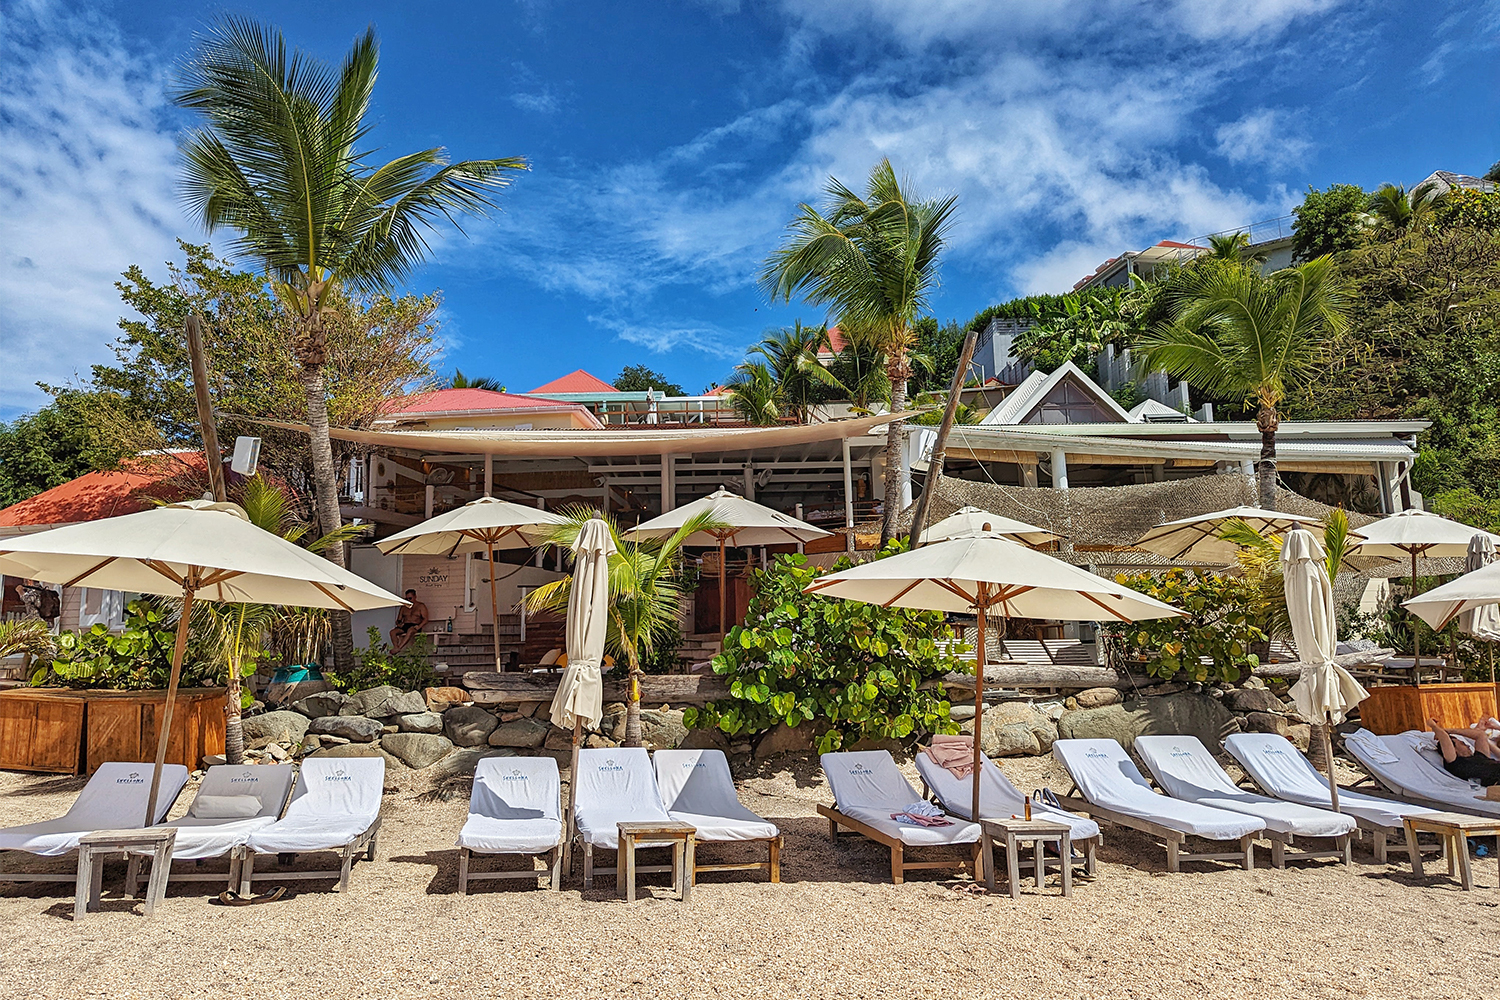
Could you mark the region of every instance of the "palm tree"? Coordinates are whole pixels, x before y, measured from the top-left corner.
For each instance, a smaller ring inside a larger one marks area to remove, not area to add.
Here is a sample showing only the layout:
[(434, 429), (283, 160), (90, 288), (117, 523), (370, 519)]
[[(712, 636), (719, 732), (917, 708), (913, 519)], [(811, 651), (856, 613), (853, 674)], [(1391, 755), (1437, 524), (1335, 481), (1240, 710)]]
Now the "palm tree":
[[(318, 522), (326, 534), (340, 527), (337, 474), (330, 441), (324, 374), (327, 318), (345, 307), (345, 293), (381, 291), (409, 276), (431, 251), (425, 235), (444, 219), (457, 225), (456, 216), (482, 213), (494, 206), (493, 193), (528, 164), (519, 157), (448, 163), (444, 149), (432, 148), (397, 157), (377, 167), (367, 162), (371, 123), (366, 120), (378, 65), (378, 46), (373, 27), (357, 38), (337, 71), (288, 46), (280, 31), (244, 18), (224, 17), (202, 43), (174, 97), (177, 105), (199, 112), (207, 122), (183, 139), (186, 199), (208, 231), (233, 230), (232, 252), (255, 261), (264, 271), (292, 327), (291, 339), (306, 398)], [(349, 614), (335, 614), (335, 666), (346, 670), (353, 661)], [(337, 565), (346, 566), (343, 544), (329, 544), (324, 554)]]
[(749, 354), (762, 357), (776, 384), (781, 402), (800, 423), (807, 422), (809, 409), (826, 394), (823, 387), (828, 383), (817, 354), (828, 347), (827, 326), (805, 326), (797, 319), (793, 327), (769, 333), (756, 345), (750, 348)]
[(1233, 263), (1263, 263), (1267, 257), (1266, 252), (1251, 250), (1250, 234), (1243, 232), (1236, 232), (1231, 234), (1216, 234), (1208, 237), (1209, 253), (1196, 259), (1226, 261)]
[(752, 426), (770, 426), (780, 423), (783, 412), (784, 397), (782, 387), (769, 367), (765, 363), (747, 361), (736, 366), (735, 375), (728, 381), (726, 398), (732, 408), (739, 417)]
[(1383, 185), (1370, 195), (1365, 218), (1372, 225), (1380, 229), (1397, 234), (1403, 234), (1422, 222), (1442, 199), (1443, 191), (1438, 185), (1423, 183), (1408, 193), (1404, 186), (1387, 183)]
[(1276, 436), (1280, 406), (1290, 384), (1310, 379), (1327, 356), (1327, 342), (1344, 331), (1350, 296), (1329, 255), (1266, 276), (1253, 264), (1188, 270), (1170, 302), (1171, 322), (1158, 325), (1138, 341), (1148, 370), (1158, 369), (1202, 387), (1208, 393), (1255, 403), (1262, 442), (1258, 472), (1260, 507), (1276, 510)]
[(457, 389), (462, 388), (478, 389), (499, 392), (505, 392), (507, 387), (494, 378), (486, 377), (471, 378), (464, 375), (461, 370), (455, 368), (454, 374), (449, 383), (448, 387)]
[[(766, 260), (761, 281), (775, 302), (800, 294), (811, 304), (826, 304), (843, 328), (861, 330), (879, 342), (885, 355), (893, 412), (899, 412), (906, 404), (906, 385), (910, 372), (909, 351), (915, 339), (913, 325), (927, 306), (928, 297), (938, 280), (937, 267), (956, 204), (956, 197), (926, 200), (917, 197), (908, 183), (898, 179), (888, 159), (883, 159), (871, 172), (863, 195), (857, 194), (833, 177), (828, 181), (825, 212), (803, 203), (789, 226), (787, 240)], [(888, 424), (882, 546), (894, 535), (906, 478), (901, 463), (902, 421)]]
[[(568, 522), (552, 529), (546, 542), (571, 549), (586, 520), (600, 516), (609, 527), (617, 551), (609, 557), (609, 600), (606, 648), (626, 662), (630, 677), (624, 745), (641, 746), (640, 683), (642, 659), (681, 628), (683, 589), (680, 578), (683, 543), (693, 533), (730, 527), (715, 520), (710, 510), (693, 517), (668, 539), (632, 541), (621, 537), (617, 523), (610, 516), (585, 507), (572, 507), (562, 512)], [(532, 591), (526, 598), (528, 611), (566, 612), (572, 581), (571, 574)]]
[(891, 402), (891, 382), (888, 375), (885, 354), (880, 344), (874, 339), (854, 330), (845, 330), (846, 344), (822, 369), (821, 379), (859, 411), (869, 413), (875, 405)]

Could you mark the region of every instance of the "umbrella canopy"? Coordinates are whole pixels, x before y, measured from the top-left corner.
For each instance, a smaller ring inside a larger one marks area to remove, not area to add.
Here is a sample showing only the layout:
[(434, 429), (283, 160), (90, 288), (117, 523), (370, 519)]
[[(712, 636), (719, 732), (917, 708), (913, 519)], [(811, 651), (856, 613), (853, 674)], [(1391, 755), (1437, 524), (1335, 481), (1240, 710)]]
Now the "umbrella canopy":
[(594, 728), (602, 718), (602, 681), (601, 668), (607, 628), (609, 600), (609, 576), (608, 557), (617, 551), (608, 527), (600, 518), (591, 518), (583, 524), (574, 546), (575, 564), (566, 617), (565, 638), (568, 663), (551, 706), (551, 719), (562, 729), (572, 728), (581, 720)]
[[(1493, 563), (1403, 602), (1404, 606), (1437, 630), (1441, 629), (1456, 617), (1469, 612), (1489, 611), (1494, 616), (1500, 601), (1500, 563)], [(1484, 638), (1476, 631), (1470, 633)], [(1493, 637), (1500, 640), (1500, 634)]]
[(236, 504), (198, 500), (165, 506), (134, 514), (66, 526), (0, 541), (0, 571), (51, 583), (175, 596), (183, 599), (144, 825), (153, 822), (174, 705), (189, 630), (191, 605), (195, 600), (304, 606), (353, 611), (405, 604), (400, 598), (310, 552), (250, 523), (243, 510)]
[(955, 537), (983, 533), (998, 534), (1029, 545), (1041, 545), (1062, 538), (1059, 534), (1016, 520), (997, 515), (973, 506), (965, 506), (951, 515), (933, 524), (921, 533), (919, 541), (922, 546)]
[(806, 592), (896, 607), (976, 614), (977, 637), (972, 817), (979, 818), (980, 765), (986, 649), (985, 624), (987, 616), (1095, 621), (1104, 620), (1132, 621), (1186, 615), (1176, 608), (996, 534), (980, 533), (951, 539), (817, 578), (806, 588)]
[[(1488, 604), (1467, 610), (1460, 616), (1460, 630), (1476, 638), (1488, 641), (1500, 641), (1500, 605)], [(1471, 572), (1482, 570), (1496, 561), (1496, 546), (1487, 535), (1476, 534), (1471, 539), (1466, 558), (1466, 571)]]
[(1240, 550), (1239, 545), (1218, 536), (1230, 520), (1242, 520), (1262, 534), (1281, 534), (1304, 525), (1315, 525), (1321, 523), (1315, 518), (1244, 506), (1228, 509), (1167, 522), (1151, 529), (1135, 542), (1135, 546), (1171, 559), (1214, 564), (1226, 564), (1234, 561)]
[(529, 507), (486, 496), (376, 542), (376, 547), (385, 554), (416, 554), (452, 556), (456, 554), (485, 551), (490, 569), (488, 576), (492, 607), (492, 631), (496, 669), (500, 669), (500, 632), (498, 618), (498, 600), (494, 568), (494, 549), (528, 548), (540, 542), (542, 533), (552, 526), (567, 523), (565, 518), (535, 507)]

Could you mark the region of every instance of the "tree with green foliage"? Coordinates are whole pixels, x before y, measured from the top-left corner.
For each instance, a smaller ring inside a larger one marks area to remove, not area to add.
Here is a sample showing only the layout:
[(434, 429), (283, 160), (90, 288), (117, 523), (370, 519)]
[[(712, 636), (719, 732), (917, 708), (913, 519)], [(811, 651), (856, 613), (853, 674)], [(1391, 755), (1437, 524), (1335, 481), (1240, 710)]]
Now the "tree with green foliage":
[(1172, 323), (1159, 325), (1139, 341), (1146, 366), (1188, 381), (1217, 396), (1254, 403), (1262, 443), (1258, 472), (1260, 507), (1276, 510), (1276, 437), (1280, 408), (1290, 386), (1306, 382), (1325, 369), (1331, 343), (1346, 329), (1350, 290), (1327, 256), (1268, 275), (1253, 265), (1214, 266), (1186, 272), (1172, 295)]
[(15, 504), (95, 470), (112, 468), (130, 452), (128, 439), (102, 433), (91, 415), (100, 402), (83, 390), (56, 390), (52, 402), (37, 411), (0, 426), (0, 508)]
[(1126, 315), (1127, 290), (1120, 288), (1097, 289), (1087, 294), (1071, 294), (1062, 296), (1060, 313), (1024, 331), (1015, 338), (1013, 349), (1016, 356), (1044, 373), (1050, 373), (1070, 361), (1091, 373), (1095, 366), (1095, 359), (1107, 344), (1129, 347), (1134, 331), (1131, 319)]
[[(768, 332), (759, 343), (750, 348), (747, 359), (759, 356), (775, 383), (778, 408), (802, 423), (807, 423), (813, 405), (830, 397), (831, 377), (820, 361), (818, 355), (829, 348), (827, 326), (804, 326), (799, 319), (792, 327)], [(738, 384), (732, 380), (729, 384), (734, 387)]]
[(913, 396), (934, 393), (946, 393), (951, 386), (953, 377), (967, 332), (966, 328), (951, 320), (940, 325), (934, 316), (921, 318), (915, 325), (915, 337), (914, 354), (925, 356), (930, 362), (924, 367), (915, 365), (909, 385), (909, 391)]
[(684, 396), (688, 394), (682, 385), (668, 380), (666, 376), (644, 365), (625, 366), (614, 380), (613, 385), (616, 390), (624, 392), (640, 392), (653, 390), (669, 396)]
[(461, 389), (465, 388), (501, 392), (506, 392), (506, 386), (495, 379), (490, 377), (468, 377), (459, 369), (455, 368), (453, 376), (448, 381), (448, 388)]
[(761, 362), (746, 361), (737, 366), (734, 374), (726, 384), (728, 390), (724, 398), (738, 417), (750, 426), (773, 426), (781, 422), (786, 401), (781, 386), (769, 366)]
[(1208, 236), (1209, 248), (1208, 253), (1196, 259), (1223, 261), (1235, 264), (1253, 263), (1258, 265), (1266, 260), (1266, 252), (1251, 249), (1251, 239), (1249, 234), (1245, 232), (1226, 233)]
[(1307, 261), (1321, 256), (1337, 254), (1357, 248), (1362, 243), (1367, 227), (1366, 215), (1370, 195), (1360, 187), (1352, 184), (1335, 184), (1322, 191), (1310, 187), (1301, 204), (1293, 210), (1294, 253), (1298, 260)]
[(1163, 573), (1118, 574), (1115, 581), (1187, 612), (1187, 618), (1167, 618), (1109, 626), (1104, 634), (1117, 662), (1126, 667), (1138, 663), (1152, 676), (1170, 678), (1182, 675), (1183, 679), (1201, 682), (1222, 681), (1234, 683), (1260, 663), (1253, 647), (1269, 638), (1262, 625), (1259, 606), (1261, 591), (1256, 583), (1234, 576), (1173, 568)]
[[(236, 255), (254, 261), (268, 275), (278, 303), (290, 321), (291, 346), (302, 376), (311, 442), (315, 508), (325, 534), (341, 527), (337, 473), (330, 441), (325, 374), (328, 317), (346, 310), (349, 293), (376, 294), (407, 278), (431, 253), (425, 233), (465, 215), (481, 215), (495, 204), (493, 194), (528, 164), (516, 157), (450, 163), (441, 147), (405, 154), (376, 167), (369, 163), (370, 103), (378, 65), (378, 45), (373, 27), (358, 37), (337, 71), (289, 47), (279, 30), (227, 15), (203, 38), (195, 56), (187, 62), (174, 101), (205, 119), (183, 139), (186, 200), (208, 232), (233, 231), (229, 244)], [(335, 660), (342, 669), (352, 665), (352, 636), (347, 612), (335, 615)], [(346, 566), (343, 545), (333, 543), (324, 552), (337, 565)]]
[[(927, 309), (928, 298), (938, 281), (938, 264), (956, 205), (956, 197), (924, 200), (897, 176), (888, 159), (880, 161), (871, 172), (862, 195), (831, 177), (826, 188), (827, 204), (823, 212), (803, 203), (790, 225), (787, 240), (769, 257), (762, 271), (762, 283), (774, 301), (789, 301), (797, 294), (813, 305), (827, 305), (845, 334), (866, 336), (878, 342), (885, 356), (893, 412), (905, 407), (915, 323)], [(888, 424), (882, 544), (894, 536), (907, 478), (901, 462), (902, 420)]]

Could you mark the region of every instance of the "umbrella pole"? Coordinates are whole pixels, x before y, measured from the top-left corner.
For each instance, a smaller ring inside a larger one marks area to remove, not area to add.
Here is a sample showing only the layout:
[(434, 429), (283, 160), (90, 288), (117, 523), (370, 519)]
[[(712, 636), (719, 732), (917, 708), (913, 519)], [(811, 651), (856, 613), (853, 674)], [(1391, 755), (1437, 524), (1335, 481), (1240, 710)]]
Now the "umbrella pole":
[(1332, 721), (1325, 716), (1323, 724), (1319, 726), (1330, 788), (1332, 811), (1340, 812), (1339, 801), (1339, 794), (1331, 744), (1331, 733)]
[(487, 549), (489, 585), (492, 604), (492, 633), (495, 657), (495, 668), (498, 673), (501, 669), (500, 658), (500, 647), (498, 613), (498, 603), (496, 585), (493, 540), (486, 539)]
[(160, 720), (158, 741), (146, 812), (142, 826), (149, 827), (154, 824), (155, 812), (170, 732), (175, 699), (190, 625), (190, 614), (196, 582), (196, 574), (190, 571), (184, 586), (183, 603), (178, 625), (169, 682)]
[(575, 716), (575, 720), (572, 739), (566, 838), (563, 847), (562, 870), (571, 874), (571, 854), (573, 841), (576, 834), (576, 791), (577, 787), (582, 723), (581, 717)]
[(721, 648), (721, 653), (724, 640), (727, 634), (727, 600), (725, 554), (725, 537), (719, 536), (719, 617)]
[(973, 740), (972, 805), (971, 820), (977, 823), (980, 818), (980, 796), (981, 778), (983, 697), (985, 669), (987, 655), (985, 630), (986, 598), (987, 585), (980, 583), (978, 590), (976, 625), (977, 640), (974, 731)]
[[(1413, 620), (1412, 624), (1413, 630), (1414, 658), (1413, 676), (1417, 687), (1421, 686), (1420, 668), (1421, 670), (1419, 628), (1421, 620)], [(1414, 598), (1417, 594), (1416, 590), (1417, 582), (1417, 552), (1414, 547), (1410, 550), (1411, 560), (1411, 590), (1410, 597)]]

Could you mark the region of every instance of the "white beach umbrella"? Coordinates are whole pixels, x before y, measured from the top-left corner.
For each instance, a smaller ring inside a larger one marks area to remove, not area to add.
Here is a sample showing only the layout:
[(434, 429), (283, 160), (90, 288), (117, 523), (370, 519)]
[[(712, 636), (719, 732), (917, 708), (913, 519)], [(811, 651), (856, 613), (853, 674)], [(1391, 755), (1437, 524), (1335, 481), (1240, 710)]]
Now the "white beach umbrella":
[(201, 500), (174, 504), (137, 513), (0, 539), (0, 572), (60, 584), (179, 597), (183, 600), (145, 823), (151, 825), (194, 601), (273, 604), (359, 611), (406, 603), (399, 597), (309, 551), (251, 524), (239, 505)]
[(1487, 534), (1478, 533), (1471, 538), (1466, 557), (1467, 574), (1422, 595), (1408, 599), (1403, 605), (1439, 631), (1457, 616), (1461, 631), (1488, 643), (1492, 682), (1496, 688), (1496, 701), (1500, 703), (1500, 677), (1496, 677), (1494, 661), (1494, 643), (1500, 642), (1500, 563), (1496, 563), (1496, 547)]
[(547, 529), (567, 522), (565, 518), (547, 511), (485, 496), (376, 542), (376, 547), (384, 554), (451, 555), (482, 551), (487, 552), (489, 584), (492, 606), (493, 635), (496, 670), (500, 665), (500, 636), (494, 554), (495, 549), (529, 548), (540, 543)]
[(920, 534), (919, 544), (926, 545), (951, 538), (979, 533), (987, 529), (989, 533), (998, 534), (1029, 545), (1038, 546), (1062, 538), (1059, 534), (1021, 521), (1000, 516), (973, 506), (966, 506), (931, 525)]
[(806, 592), (895, 607), (977, 614), (977, 639), (975, 708), (973, 817), (979, 818), (979, 790), (987, 616), (1092, 621), (1133, 621), (1186, 615), (1172, 606), (996, 534), (983, 532), (951, 539), (819, 577), (806, 587)]
[[(1359, 532), (1364, 536), (1352, 550), (1358, 555), (1410, 559), (1412, 598), (1402, 604), (1410, 606), (1416, 598), (1417, 557), (1467, 557), (1471, 541), (1477, 536), (1488, 539), (1492, 546), (1500, 542), (1500, 537), (1439, 515), (1417, 510), (1404, 510), (1362, 527)], [(1418, 633), (1414, 627), (1414, 677), (1420, 686), (1420, 641)]]
[(1302, 526), (1320, 524), (1317, 518), (1272, 511), (1246, 505), (1166, 522), (1146, 532), (1133, 545), (1173, 560), (1219, 564), (1233, 563), (1241, 547), (1219, 536), (1227, 522), (1238, 519), (1265, 535), (1281, 534)]
[(803, 542), (830, 536), (830, 532), (722, 489), (645, 522), (624, 533), (627, 539), (669, 538), (694, 517), (710, 511), (713, 521), (726, 526), (693, 533), (682, 541), (686, 545), (717, 545), (719, 550), (719, 617), (721, 638), (727, 630), (725, 545), (737, 547)]
[(1332, 809), (1338, 811), (1338, 790), (1327, 723), (1341, 723), (1348, 711), (1370, 695), (1351, 674), (1334, 660), (1337, 643), (1337, 627), (1332, 587), (1326, 569), (1326, 555), (1313, 532), (1297, 528), (1286, 534), (1281, 550), (1284, 588), (1294, 641), (1305, 669), (1290, 691), (1299, 715), (1320, 728), (1328, 770)]
[[(1500, 605), (1493, 603), (1475, 607), (1461, 613), (1459, 625), (1460, 630), (1474, 637), (1491, 642), (1500, 641)], [(1466, 558), (1466, 572), (1480, 571), (1496, 561), (1496, 546), (1487, 535), (1476, 534), (1471, 539)]]

